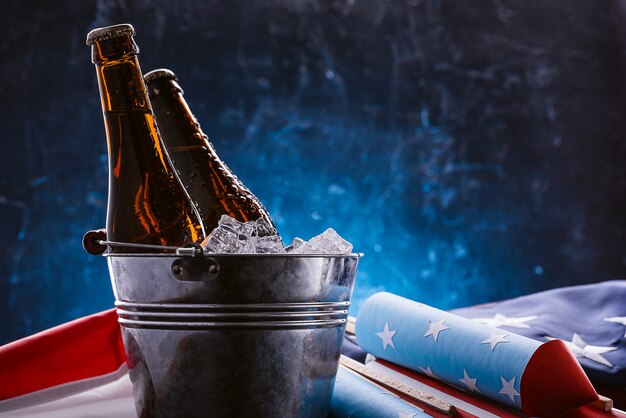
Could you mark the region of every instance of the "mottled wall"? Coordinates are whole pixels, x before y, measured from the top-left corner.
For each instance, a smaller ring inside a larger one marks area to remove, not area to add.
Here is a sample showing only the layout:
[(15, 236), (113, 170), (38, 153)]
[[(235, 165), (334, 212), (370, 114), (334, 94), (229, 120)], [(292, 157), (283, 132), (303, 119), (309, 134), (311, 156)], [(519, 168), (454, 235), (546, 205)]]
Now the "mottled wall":
[(107, 193), (106, 145), (95, 75), (84, 36), (93, 27), (129, 21), (136, 27), (143, 71), (166, 66), (177, 72), (190, 104), (223, 158), (265, 203), (285, 238), (311, 237), (331, 225), (364, 252), (355, 293), (356, 308), (371, 291), (384, 289), (446, 308), (505, 298), (546, 288), (626, 277), (626, 215), (625, 35), (625, 1), (434, 1), (314, 0), (197, 1), (4, 1), (0, 18), (0, 168), (0, 344), (73, 318), (113, 306), (105, 260), (84, 254), (79, 241), (84, 231), (104, 224)]

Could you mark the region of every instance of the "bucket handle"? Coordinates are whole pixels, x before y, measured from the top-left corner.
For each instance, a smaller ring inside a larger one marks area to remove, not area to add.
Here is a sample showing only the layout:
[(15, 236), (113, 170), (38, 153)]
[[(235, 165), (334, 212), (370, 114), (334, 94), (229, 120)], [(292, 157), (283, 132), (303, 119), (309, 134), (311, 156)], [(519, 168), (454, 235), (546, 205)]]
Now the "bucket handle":
[(189, 243), (182, 247), (158, 245), (141, 243), (134, 243), (111, 241), (107, 239), (106, 229), (102, 228), (95, 230), (91, 230), (85, 233), (83, 237), (83, 247), (89, 254), (96, 255), (104, 254), (110, 248), (138, 249), (164, 251), (165, 252), (174, 253), (179, 256), (195, 257), (203, 255), (204, 251), (202, 245), (195, 243)]

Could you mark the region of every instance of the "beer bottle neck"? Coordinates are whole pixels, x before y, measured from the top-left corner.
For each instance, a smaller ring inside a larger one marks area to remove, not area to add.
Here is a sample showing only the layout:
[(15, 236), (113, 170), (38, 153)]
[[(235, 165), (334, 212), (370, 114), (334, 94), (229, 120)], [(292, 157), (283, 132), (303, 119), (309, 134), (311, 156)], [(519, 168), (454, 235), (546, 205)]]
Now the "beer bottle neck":
[(184, 93), (182, 89), (175, 79), (163, 77), (155, 78), (150, 78), (148, 81), (148, 75), (143, 79), (146, 80), (148, 92), (149, 96), (151, 100), (165, 95), (170, 96), (182, 96)]
[(109, 39), (94, 43), (92, 47), (92, 60), (96, 66), (98, 82), (101, 95), (103, 111), (107, 113), (112, 112), (132, 112), (151, 113), (151, 109), (146, 88), (141, 72), (137, 56), (139, 50), (131, 36), (122, 37)]
[(151, 103), (154, 108), (154, 112), (160, 115), (169, 115), (166, 117), (160, 117), (158, 121), (166, 146), (172, 147), (174, 151), (177, 147), (187, 147), (192, 145), (203, 146), (214, 154), (214, 150), (206, 137), (203, 133), (197, 120), (191, 111), (186, 101), (183, 96), (183, 91), (176, 81), (172, 79), (162, 78), (147, 82), (148, 90)]
[(162, 78), (157, 80), (153, 81), (148, 84), (148, 92), (151, 101), (168, 113), (174, 116), (166, 119), (172, 121), (185, 121), (188, 122), (177, 128), (183, 131), (178, 134), (184, 136), (189, 135), (193, 135), (199, 132), (201, 133), (199, 125), (196, 119), (183, 96), (183, 90), (175, 80)]
[(110, 60), (114, 60), (124, 56), (136, 55), (139, 53), (139, 49), (131, 34), (126, 34), (126, 35), (99, 40), (94, 41), (92, 45), (92, 62), (95, 64), (100, 64)]

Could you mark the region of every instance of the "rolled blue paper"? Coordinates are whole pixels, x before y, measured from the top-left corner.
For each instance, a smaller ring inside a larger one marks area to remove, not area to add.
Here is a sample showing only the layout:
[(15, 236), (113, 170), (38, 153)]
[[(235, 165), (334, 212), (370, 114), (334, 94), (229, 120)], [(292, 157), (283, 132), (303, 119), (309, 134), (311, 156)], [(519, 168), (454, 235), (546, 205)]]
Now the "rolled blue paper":
[(378, 418), (382, 417), (399, 418), (431, 417), (420, 409), (389, 392), (384, 390), (357, 374), (340, 367), (337, 374), (331, 405), (331, 418)]
[(360, 308), (356, 324), (356, 335), (359, 345), (366, 351), (377, 357), (431, 376), (467, 391), (480, 394), (501, 402), (520, 408), (520, 382), (527, 363), (541, 343), (534, 340), (476, 322), (393, 294), (382, 292), (369, 297)]

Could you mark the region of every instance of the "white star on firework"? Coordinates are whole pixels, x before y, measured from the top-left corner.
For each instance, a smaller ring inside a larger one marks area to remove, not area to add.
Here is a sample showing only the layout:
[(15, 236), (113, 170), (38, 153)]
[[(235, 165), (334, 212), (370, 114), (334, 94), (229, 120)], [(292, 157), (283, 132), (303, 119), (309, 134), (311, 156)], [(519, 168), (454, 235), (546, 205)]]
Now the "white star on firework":
[(463, 384), (467, 386), (468, 389), (472, 392), (476, 392), (480, 393), (480, 392), (476, 386), (477, 380), (477, 378), (470, 378), (465, 369), (463, 371), (464, 375), (463, 379), (459, 379)]
[(424, 374), (432, 378), (437, 379), (439, 378), (432, 372), (430, 366), (426, 366), (428, 367), (425, 369), (421, 367), (418, 368), (422, 371), (423, 375)]
[(435, 341), (437, 341), (440, 332), (450, 328), (444, 325), (445, 321), (445, 319), (441, 319), (440, 321), (428, 321), (429, 323), (429, 327), (427, 331), (424, 335), (424, 337), (428, 337), (428, 336), (432, 335)]
[(526, 322), (531, 321), (537, 318), (537, 316), (515, 317), (508, 317), (497, 312), (493, 318), (473, 318), (474, 321), (477, 321), (493, 327), (526, 328), (531, 328)]
[[(626, 317), (610, 317), (608, 318), (604, 318), (604, 321), (606, 321), (620, 324), (626, 326)], [(624, 336), (625, 338), (626, 336), (626, 332)]]
[(511, 341), (504, 339), (509, 335), (507, 334), (490, 334), (490, 337), (481, 342), (481, 344), (490, 344), (491, 350), (492, 351), (494, 350), (498, 343), (508, 343)]
[(387, 346), (390, 345), (395, 349), (395, 346), (392, 339), (394, 335), (395, 335), (397, 331), (395, 330), (390, 330), (389, 327), (388, 322), (386, 322), (384, 328), (383, 332), (379, 332), (375, 334), (382, 339), (383, 347), (384, 350), (386, 350)]
[[(585, 358), (604, 365), (608, 367), (613, 367), (612, 363), (605, 359), (602, 355), (603, 354), (617, 349), (617, 347), (594, 346), (588, 344), (575, 332), (571, 342), (569, 341), (562, 340), (573, 354), (578, 358)], [(549, 340), (554, 340), (557, 338), (545, 337)]]
[(515, 375), (512, 379), (508, 380), (508, 381), (501, 376), (501, 382), (503, 386), (499, 393), (502, 394), (506, 395), (510, 398), (511, 402), (515, 403), (515, 396), (520, 396), (519, 391), (518, 393), (514, 387), (516, 378)]

